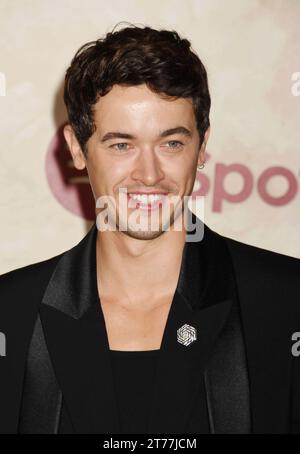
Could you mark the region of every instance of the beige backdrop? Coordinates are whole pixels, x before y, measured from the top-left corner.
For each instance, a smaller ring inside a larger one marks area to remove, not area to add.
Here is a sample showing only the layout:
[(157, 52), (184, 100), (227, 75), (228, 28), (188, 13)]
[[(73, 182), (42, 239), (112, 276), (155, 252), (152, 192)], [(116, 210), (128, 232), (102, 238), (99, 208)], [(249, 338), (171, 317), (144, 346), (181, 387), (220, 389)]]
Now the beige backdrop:
[(100, 37), (121, 20), (158, 27), (173, 28), (189, 39), (207, 68), (212, 99), (211, 122), (211, 134), (207, 149), (209, 156), (201, 181), (196, 180), (195, 191), (204, 183), (208, 184), (205, 202), (205, 222), (216, 231), (244, 242), (300, 258), (300, 190), (299, 186), (300, 102), (300, 0), (112, 0), (108, 1), (96, 0), (0, 0), (0, 45), (1, 49), (0, 72), (0, 106), (1, 250), (0, 273), (50, 257), (64, 251), (79, 242), (92, 222), (68, 209), (55, 194), (55, 178), (51, 188), (46, 173), (46, 157), (56, 132), (66, 119), (61, 93), (64, 73), (74, 53), (83, 43)]

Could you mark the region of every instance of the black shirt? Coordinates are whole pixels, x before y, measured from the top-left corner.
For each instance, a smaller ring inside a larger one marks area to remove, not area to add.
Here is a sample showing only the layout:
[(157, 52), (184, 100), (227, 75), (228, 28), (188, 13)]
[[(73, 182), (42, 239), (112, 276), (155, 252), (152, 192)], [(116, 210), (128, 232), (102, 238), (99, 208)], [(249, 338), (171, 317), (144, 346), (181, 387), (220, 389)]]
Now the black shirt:
[[(124, 351), (110, 350), (112, 361), (116, 393), (119, 410), (119, 415), (121, 430), (121, 434), (147, 434), (148, 412), (153, 387), (155, 370), (160, 350), (136, 351)], [(203, 382), (200, 376), (199, 381), (199, 394), (189, 421), (188, 433), (209, 433), (209, 428), (206, 403)], [(175, 411), (171, 408), (170, 411)]]
[(159, 350), (133, 351), (126, 351), (110, 350), (112, 361), (114, 380), (117, 402), (119, 409), (119, 417), (122, 434), (143, 434), (147, 433), (148, 413), (151, 396), (153, 390), (154, 376)]
[[(160, 350), (136, 351), (126, 351), (110, 350), (111, 359), (118, 410), (118, 415), (121, 428), (121, 434), (148, 434), (147, 430), (149, 405), (151, 400), (151, 394), (153, 390), (154, 376)], [(199, 392), (192, 411), (190, 415), (188, 426), (184, 433), (189, 434), (205, 434), (209, 433), (209, 423), (206, 400), (206, 396), (203, 376), (199, 376)], [(63, 401), (59, 432), (59, 434), (65, 434), (75, 433)], [(171, 407), (170, 412), (175, 411)]]

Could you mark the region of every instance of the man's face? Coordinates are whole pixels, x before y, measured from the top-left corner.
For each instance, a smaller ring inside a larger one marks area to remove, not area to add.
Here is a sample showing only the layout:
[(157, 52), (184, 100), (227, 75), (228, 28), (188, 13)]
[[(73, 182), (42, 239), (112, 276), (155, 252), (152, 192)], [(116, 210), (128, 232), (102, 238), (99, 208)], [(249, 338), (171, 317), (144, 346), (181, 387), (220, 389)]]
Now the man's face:
[[(181, 98), (174, 101), (163, 99), (144, 85), (125, 87), (117, 85), (94, 105), (94, 118), (96, 129), (87, 142), (88, 155), (85, 159), (72, 132), (64, 132), (77, 170), (87, 167), (91, 187), (96, 200), (102, 196), (110, 196), (115, 204), (108, 209), (114, 209), (116, 214), (116, 226), (118, 231), (120, 224), (125, 226), (124, 234), (140, 239), (152, 239), (165, 232), (162, 226), (168, 223), (170, 227), (174, 221), (175, 206), (181, 203), (183, 208), (183, 198), (190, 195), (193, 189), (197, 167), (204, 159), (205, 144), (208, 138), (209, 129), (200, 150), (199, 145), (199, 136), (191, 100)], [(130, 219), (135, 220), (144, 227), (140, 230), (131, 228)], [(138, 193), (157, 193), (161, 193), (154, 197), (137, 196)], [(182, 127), (179, 131), (163, 136), (164, 131)], [(119, 188), (123, 188), (128, 192), (119, 199)], [(158, 220), (158, 229), (151, 224), (151, 218)], [(176, 203), (168, 203), (173, 195)], [(162, 209), (162, 199), (165, 204), (166, 211)], [(125, 203), (121, 209), (120, 199)], [(123, 133), (114, 136), (108, 133)], [(166, 199), (159, 197), (165, 195)]]

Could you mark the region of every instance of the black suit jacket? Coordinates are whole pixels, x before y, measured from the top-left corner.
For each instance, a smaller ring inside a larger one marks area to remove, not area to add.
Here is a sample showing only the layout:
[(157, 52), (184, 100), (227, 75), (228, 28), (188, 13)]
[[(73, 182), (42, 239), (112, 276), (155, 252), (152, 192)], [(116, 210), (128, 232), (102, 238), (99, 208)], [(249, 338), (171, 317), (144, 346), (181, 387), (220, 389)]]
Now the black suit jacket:
[[(205, 225), (202, 242), (185, 242), (178, 283), (169, 313), (162, 341), (147, 433), (185, 433), (198, 390), (200, 378), (204, 380), (211, 433), (300, 433), (300, 357), (292, 356), (292, 333), (300, 331), (300, 260), (245, 244), (218, 234)], [(0, 357), (0, 433), (59, 433), (63, 409), (67, 409), (74, 433), (118, 433), (118, 421), (109, 354), (108, 340), (97, 288), (96, 242), (97, 228), (96, 222), (83, 239), (74, 247), (52, 258), (14, 270), (0, 276), (0, 331), (6, 335), (6, 356)], [(188, 346), (178, 343), (176, 337), (177, 329), (187, 323), (197, 329), (197, 340)], [(193, 221), (203, 222), (193, 214)], [(95, 395), (96, 386), (100, 391)]]

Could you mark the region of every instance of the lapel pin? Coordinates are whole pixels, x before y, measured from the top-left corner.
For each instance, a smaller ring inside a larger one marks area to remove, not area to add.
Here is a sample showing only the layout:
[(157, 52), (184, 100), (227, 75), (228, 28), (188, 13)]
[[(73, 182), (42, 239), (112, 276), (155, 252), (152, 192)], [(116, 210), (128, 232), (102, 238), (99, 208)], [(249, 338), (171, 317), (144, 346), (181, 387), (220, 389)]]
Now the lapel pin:
[(197, 333), (196, 328), (193, 327), (187, 324), (185, 324), (177, 330), (177, 341), (181, 344), (188, 346), (192, 343), (197, 339)]

